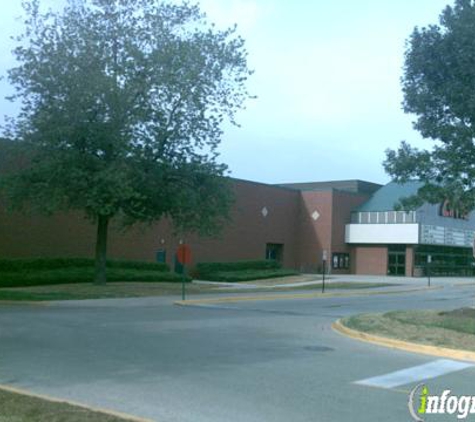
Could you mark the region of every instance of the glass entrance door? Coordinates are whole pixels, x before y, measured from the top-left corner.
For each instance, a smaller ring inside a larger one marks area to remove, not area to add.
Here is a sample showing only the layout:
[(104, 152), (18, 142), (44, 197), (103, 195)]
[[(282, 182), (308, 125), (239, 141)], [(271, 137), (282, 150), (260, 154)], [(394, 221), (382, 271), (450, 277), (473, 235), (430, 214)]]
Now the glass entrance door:
[(388, 272), (387, 270), (388, 275), (401, 276), (405, 276), (406, 252), (406, 245), (389, 245), (388, 248)]

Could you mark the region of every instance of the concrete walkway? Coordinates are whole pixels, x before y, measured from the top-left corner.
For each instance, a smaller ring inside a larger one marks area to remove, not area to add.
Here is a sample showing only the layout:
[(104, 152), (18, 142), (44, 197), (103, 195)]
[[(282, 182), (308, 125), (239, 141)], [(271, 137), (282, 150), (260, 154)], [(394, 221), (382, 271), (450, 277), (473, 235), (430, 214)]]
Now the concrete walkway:
[[(428, 285), (428, 277), (406, 277), (363, 275), (327, 275), (324, 281), (328, 284), (345, 282), (346, 283), (377, 283), (398, 284), (399, 286), (378, 287), (381, 289), (393, 289), (402, 288), (407, 289), (408, 286), (415, 287), (422, 287)], [(263, 289), (272, 289), (298, 287), (317, 285), (322, 283), (322, 276), (318, 274), (303, 274), (301, 278), (305, 281), (295, 281), (287, 283), (283, 282), (274, 284), (269, 284), (270, 280), (266, 280), (266, 284), (260, 284), (259, 281), (250, 283), (242, 282), (237, 283), (195, 280), (192, 282), (196, 284), (209, 285), (217, 286), (217, 290), (240, 289), (244, 290)], [(468, 285), (473, 284), (475, 287), (475, 278), (469, 277), (431, 277), (430, 282), (431, 286), (445, 286)]]

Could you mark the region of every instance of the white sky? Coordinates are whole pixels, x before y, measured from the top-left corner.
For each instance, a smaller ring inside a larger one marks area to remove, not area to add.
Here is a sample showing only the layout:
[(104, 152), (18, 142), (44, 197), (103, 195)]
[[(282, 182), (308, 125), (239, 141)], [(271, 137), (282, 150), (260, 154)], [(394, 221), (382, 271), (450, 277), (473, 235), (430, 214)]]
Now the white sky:
[[(414, 27), (437, 23), (440, 12), (451, 0), (337, 0), (202, 0), (201, 4), (211, 20), (223, 27), (237, 22), (240, 34), (246, 39), (250, 66), (256, 71), (249, 83), (250, 91), (259, 97), (237, 116), (241, 129), (226, 125), (221, 148), (221, 160), (228, 164), (234, 177), (270, 183), (348, 179), (360, 179), (382, 183), (389, 181), (381, 166), (386, 148), (396, 148), (402, 139), (416, 146), (431, 148), (432, 141), (422, 139), (412, 127), (413, 116), (405, 115), (401, 108), (400, 78), (402, 73), (404, 44)], [(0, 19), (0, 76), (14, 65), (9, 37), (21, 28), (21, 21), (15, 20), (21, 13), (20, 0), (2, 1)], [(12, 90), (4, 79), (0, 84), (0, 116), (12, 114), (12, 104), (2, 98)], [(63, 0), (41, 0), (48, 6), (60, 4)]]

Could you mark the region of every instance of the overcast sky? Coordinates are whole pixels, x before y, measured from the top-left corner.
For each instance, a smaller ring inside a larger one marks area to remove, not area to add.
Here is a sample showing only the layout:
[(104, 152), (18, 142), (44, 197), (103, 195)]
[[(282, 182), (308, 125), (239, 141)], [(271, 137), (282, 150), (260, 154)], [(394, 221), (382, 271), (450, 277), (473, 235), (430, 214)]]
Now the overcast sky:
[[(386, 148), (396, 148), (402, 139), (421, 147), (431, 147), (433, 141), (423, 140), (412, 127), (413, 116), (405, 115), (401, 108), (402, 96), (400, 86), (405, 41), (415, 27), (436, 23), (443, 8), (453, 2), (446, 0), (338, 0), (203, 0), (201, 4), (211, 20), (224, 27), (237, 22), (240, 34), (246, 39), (250, 66), (256, 71), (249, 83), (250, 91), (259, 97), (236, 117), (242, 128), (226, 125), (221, 148), (221, 161), (227, 163), (234, 177), (269, 183), (355, 179), (384, 183), (389, 180), (381, 165)], [(14, 19), (21, 14), (20, 0), (3, 1), (0, 17), (0, 74), (5, 75), (7, 69), (14, 65), (9, 37), (21, 28), (21, 20)], [(14, 112), (15, 108), (3, 97), (12, 91), (4, 79), (0, 84), (0, 116)], [(59, 5), (63, 0), (42, 0), (47, 5)]]

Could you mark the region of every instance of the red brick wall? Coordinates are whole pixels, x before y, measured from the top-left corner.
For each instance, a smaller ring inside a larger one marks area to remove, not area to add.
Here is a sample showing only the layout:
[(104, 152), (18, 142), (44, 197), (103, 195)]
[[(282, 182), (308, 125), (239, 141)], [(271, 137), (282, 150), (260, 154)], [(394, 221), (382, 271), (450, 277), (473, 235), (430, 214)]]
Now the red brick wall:
[[(355, 207), (367, 200), (369, 196), (334, 190), (324, 191), (302, 191), (301, 198), (301, 208), (299, 220), (299, 263), (302, 271), (320, 271), (322, 264), (322, 251), (327, 250), (327, 268), (337, 273), (349, 273), (351, 270), (335, 270), (331, 269), (332, 252), (350, 253), (350, 248), (345, 242), (345, 225), (350, 222), (351, 212)], [(321, 215), (315, 222), (311, 215), (316, 211)]]
[(356, 274), (381, 275), (387, 275), (387, 256), (388, 254), (386, 246), (354, 246), (352, 257), (353, 267), (353, 272)]
[[(193, 262), (251, 259), (264, 259), (266, 243), (284, 243), (283, 265), (290, 267), (297, 267), (296, 245), (297, 241), (297, 224), (299, 213), (299, 192), (263, 184), (235, 180), (233, 184), (236, 200), (232, 213), (232, 220), (219, 237), (212, 239), (193, 236), (174, 235), (171, 225), (164, 221), (151, 225), (139, 225), (127, 231), (122, 231), (112, 223), (109, 235), (109, 257), (154, 261), (157, 249), (167, 249), (167, 262), (172, 263), (174, 253), (181, 238), (192, 246)], [(57, 214), (51, 217), (7, 213), (0, 203), (0, 257), (16, 258), (23, 257), (73, 257), (92, 257), (94, 253), (95, 227), (78, 213)], [(264, 206), (268, 209), (268, 217), (263, 217), (261, 211)]]
[[(332, 217), (331, 253), (350, 253), (351, 249), (351, 246), (345, 243), (345, 230), (346, 224), (349, 224), (351, 220), (351, 211), (364, 202), (369, 199), (369, 195), (355, 194), (355, 193), (333, 190)], [(338, 274), (345, 273), (347, 274), (351, 272), (351, 255), (350, 258), (350, 269), (346, 270), (338, 270), (332, 269), (332, 272)]]
[[(232, 220), (217, 238), (201, 238), (195, 235), (176, 234), (168, 222), (164, 221), (151, 225), (138, 225), (127, 231), (123, 231), (112, 223), (109, 234), (109, 257), (144, 260), (154, 261), (158, 249), (166, 249), (168, 263), (172, 264), (175, 251), (181, 239), (191, 246), (193, 262), (256, 259), (265, 259), (266, 243), (284, 244), (283, 261), (285, 266), (311, 272), (321, 270), (323, 249), (328, 251), (328, 266), (331, 265), (332, 252), (348, 253), (350, 249), (344, 242), (345, 225), (350, 221), (351, 210), (365, 200), (368, 196), (332, 190), (320, 191), (300, 191), (252, 182), (233, 180), (236, 201), (232, 211)], [(96, 228), (79, 213), (58, 214), (51, 217), (7, 213), (0, 203), (0, 257), (92, 257), (94, 253)], [(375, 265), (362, 251), (363, 258), (356, 253), (350, 259), (350, 263), (358, 258), (358, 263), (352, 266), (360, 272)], [(383, 258), (381, 274), (386, 272), (386, 253)], [(311, 216), (316, 210), (320, 217), (315, 221)], [(265, 206), (268, 212), (266, 218), (261, 213)], [(349, 272), (345, 270), (333, 270), (337, 272)]]
[[(298, 236), (299, 241), (298, 248), (298, 259), (301, 271), (312, 272), (321, 270), (322, 260), (322, 251), (326, 249), (328, 252), (328, 260), (331, 256), (331, 245), (332, 203), (332, 191), (303, 191), (301, 194)], [(311, 217), (315, 210), (320, 214), (316, 221)]]
[(411, 246), (406, 246), (406, 258), (405, 267), (406, 265), (405, 274), (406, 276), (411, 277), (413, 276), (414, 260), (414, 248)]

